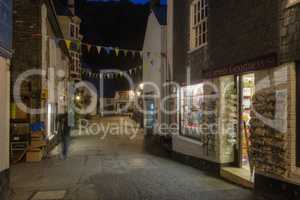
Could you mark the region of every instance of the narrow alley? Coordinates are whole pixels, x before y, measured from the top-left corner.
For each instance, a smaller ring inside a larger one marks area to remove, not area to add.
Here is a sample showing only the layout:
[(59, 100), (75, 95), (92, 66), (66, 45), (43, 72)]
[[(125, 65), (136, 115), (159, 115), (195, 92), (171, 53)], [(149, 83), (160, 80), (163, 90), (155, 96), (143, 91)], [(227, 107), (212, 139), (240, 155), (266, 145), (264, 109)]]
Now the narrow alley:
[[(155, 200), (159, 199), (164, 200), (193, 200), (197, 199), (206, 200), (210, 199), (237, 200), (247, 200), (254, 199), (252, 195), (252, 191), (238, 187), (222, 180), (211, 176), (201, 171), (166, 158), (149, 154), (144, 149), (144, 138), (142, 132), (133, 140), (124, 135), (119, 136), (110, 135), (102, 141), (98, 136), (83, 136), (72, 139), (69, 157), (65, 160), (59, 159), (59, 149), (55, 149), (51, 154), (49, 158), (37, 163), (21, 163), (11, 167), (11, 176), (12, 200), (25, 200), (34, 199), (34, 195), (38, 192), (53, 191), (60, 191), (65, 194), (63, 199), (70, 200), (151, 200)], [(108, 120), (118, 120), (118, 118), (114, 117)]]

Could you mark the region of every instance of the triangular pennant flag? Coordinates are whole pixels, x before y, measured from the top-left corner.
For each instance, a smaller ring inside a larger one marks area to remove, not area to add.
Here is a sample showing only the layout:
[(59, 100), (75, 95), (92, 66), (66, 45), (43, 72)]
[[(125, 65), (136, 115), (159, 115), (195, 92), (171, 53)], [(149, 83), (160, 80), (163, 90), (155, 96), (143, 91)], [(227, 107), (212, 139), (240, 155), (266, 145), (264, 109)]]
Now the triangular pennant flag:
[(128, 50), (124, 49), (126, 50), (123, 50), (125, 56), (127, 56), (128, 52)]
[(135, 51), (131, 51), (132, 57), (133, 58), (135, 58)]
[(89, 44), (87, 44), (87, 49), (89, 53), (92, 46)]
[(77, 47), (79, 51), (81, 49), (81, 45), (82, 45), (80, 40), (77, 41)]
[(69, 50), (71, 46), (71, 40), (65, 40), (66, 45)]
[(117, 55), (118, 57), (120, 49), (119, 48), (115, 48), (116, 57)]
[(102, 47), (100, 46), (95, 47), (97, 48), (98, 55), (99, 54), (100, 54)]
[(140, 57), (143, 58), (143, 51), (139, 51)]
[(113, 48), (110, 47), (104, 47), (105, 50), (107, 54), (110, 54), (111, 49)]

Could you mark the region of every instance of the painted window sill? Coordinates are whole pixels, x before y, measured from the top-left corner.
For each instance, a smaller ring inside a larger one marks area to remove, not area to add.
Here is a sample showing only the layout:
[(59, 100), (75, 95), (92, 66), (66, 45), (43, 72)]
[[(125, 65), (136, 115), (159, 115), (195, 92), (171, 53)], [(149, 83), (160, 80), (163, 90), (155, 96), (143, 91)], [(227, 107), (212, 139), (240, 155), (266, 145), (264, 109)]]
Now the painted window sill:
[(288, 3), (287, 2), (286, 8), (289, 8), (295, 6), (300, 3), (300, 0), (296, 0), (296, 1)]
[(206, 43), (205, 45), (199, 46), (199, 47), (188, 50), (188, 53), (191, 54), (197, 51), (206, 47), (207, 45)]

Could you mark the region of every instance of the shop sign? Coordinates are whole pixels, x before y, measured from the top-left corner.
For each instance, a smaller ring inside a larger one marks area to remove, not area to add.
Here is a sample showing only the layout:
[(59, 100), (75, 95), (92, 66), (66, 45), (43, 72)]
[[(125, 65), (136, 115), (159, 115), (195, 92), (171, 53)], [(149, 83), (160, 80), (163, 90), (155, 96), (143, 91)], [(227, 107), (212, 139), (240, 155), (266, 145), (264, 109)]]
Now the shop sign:
[(229, 75), (239, 74), (247, 72), (251, 72), (263, 69), (271, 68), (277, 66), (277, 56), (274, 54), (270, 54), (272, 55), (265, 56), (254, 60), (250, 60), (244, 63), (237, 64), (233, 65), (229, 65), (224, 67), (218, 68), (211, 70), (204, 70), (203, 73), (204, 78), (211, 78)]
[[(12, 0), (0, 0), (0, 42), (0, 46), (8, 50), (10, 50), (12, 47)], [(0, 48), (0, 53), (8, 54), (6, 53), (8, 52), (2, 52), (2, 49)]]

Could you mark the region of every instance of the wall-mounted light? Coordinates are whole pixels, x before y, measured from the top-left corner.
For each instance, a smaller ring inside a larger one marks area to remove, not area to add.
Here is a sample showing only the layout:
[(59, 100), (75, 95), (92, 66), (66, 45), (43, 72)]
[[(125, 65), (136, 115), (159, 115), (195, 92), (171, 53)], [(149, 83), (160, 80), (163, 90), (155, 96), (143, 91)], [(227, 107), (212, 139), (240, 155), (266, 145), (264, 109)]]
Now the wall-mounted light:
[(80, 101), (81, 99), (80, 95), (78, 95), (75, 97), (76, 101)]
[(138, 97), (141, 96), (141, 91), (137, 91), (136, 93)]
[(141, 83), (139, 86), (139, 87), (142, 91), (144, 88), (144, 83)]

